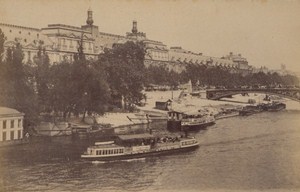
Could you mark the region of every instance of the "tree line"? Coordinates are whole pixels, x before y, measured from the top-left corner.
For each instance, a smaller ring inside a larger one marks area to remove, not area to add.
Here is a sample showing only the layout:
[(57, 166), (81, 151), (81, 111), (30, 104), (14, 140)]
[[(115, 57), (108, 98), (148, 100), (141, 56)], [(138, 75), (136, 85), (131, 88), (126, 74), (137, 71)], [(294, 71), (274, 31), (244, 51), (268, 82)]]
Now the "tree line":
[(271, 87), (286, 86), (299, 86), (299, 80), (296, 76), (288, 74), (286, 75), (280, 75), (276, 72), (272, 73), (265, 73), (263, 72), (243, 74), (241, 73), (234, 73), (231, 68), (224, 68), (217, 66), (194, 65), (190, 64), (192, 65), (187, 65), (185, 70), (181, 73), (177, 73), (173, 71), (168, 70), (167, 67), (161, 66), (150, 66), (147, 70), (147, 82), (159, 85), (168, 85), (175, 86), (180, 84), (185, 83), (191, 80), (193, 85), (206, 86), (220, 86), (228, 88), (234, 88), (244, 86), (251, 86), (255, 85)]

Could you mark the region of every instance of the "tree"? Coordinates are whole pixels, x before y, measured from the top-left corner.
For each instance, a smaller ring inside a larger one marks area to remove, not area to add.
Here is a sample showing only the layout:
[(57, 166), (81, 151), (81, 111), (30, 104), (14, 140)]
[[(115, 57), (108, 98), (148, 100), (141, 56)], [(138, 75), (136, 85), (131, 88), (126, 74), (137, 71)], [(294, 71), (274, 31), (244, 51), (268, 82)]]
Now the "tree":
[(4, 52), (4, 44), (6, 39), (4, 34), (0, 28), (0, 62), (4, 61), (3, 60)]
[(42, 48), (42, 44), (40, 44), (38, 52), (35, 58), (34, 59), (34, 63), (36, 64), (34, 68), (34, 75), (33, 73), (34, 79), (34, 83), (33, 85), (37, 93), (38, 103), (39, 109), (39, 113), (44, 112), (51, 112), (51, 108), (49, 102), (49, 95), (50, 97), (49, 90), (49, 85), (50, 61), (45, 49), (46, 48)]
[(16, 47), (10, 48), (7, 49), (6, 61), (1, 61), (1, 71), (2, 71), (0, 83), (0, 93), (1, 91), (0, 104), (1, 106), (5, 106), (19, 110), (21, 112), (25, 113), (25, 119), (29, 121), (33, 121), (37, 117), (36, 110), (36, 99), (34, 91), (30, 86), (26, 74), (24, 70), (23, 62), (23, 54), (21, 45), (18, 43), (16, 43)]
[(150, 65), (145, 71), (146, 77), (145, 75), (146, 81), (147, 85), (148, 84), (152, 83), (153, 84), (163, 85), (168, 84), (169, 78), (168, 80), (169, 73), (168, 69), (164, 66), (154, 66)]
[(120, 99), (123, 97), (125, 104), (131, 105), (139, 102), (143, 97), (142, 91), (145, 79), (144, 76), (145, 72), (144, 61), (144, 57), (145, 53), (143, 45), (141, 43), (127, 42), (124, 44), (117, 44), (111, 49), (106, 49), (103, 54), (99, 55), (99, 62), (105, 66), (106, 70), (108, 76), (109, 84), (111, 91), (112, 97)]
[(103, 114), (106, 110), (107, 112), (107, 106), (110, 99), (109, 85), (108, 85), (107, 81), (107, 77), (105, 73), (104, 68), (102, 65), (97, 62), (94, 62), (89, 65), (87, 73), (87, 77), (86, 81), (83, 104), (83, 112), (84, 116), (86, 114), (90, 115), (94, 113), (101, 114)]
[(50, 97), (48, 98), (49, 106), (51, 106), (51, 111), (53, 111), (55, 116), (59, 116), (62, 115), (66, 120), (67, 114), (71, 114), (73, 107), (72, 103), (73, 99), (72, 94), (72, 80), (71, 76), (72, 68), (72, 64), (67, 62), (62, 62), (62, 63), (55, 65), (51, 66), (49, 70), (50, 70), (49, 77), (49, 95)]
[(105, 106), (107, 105), (109, 98), (109, 93), (108, 95), (109, 90), (104, 71), (104, 67), (99, 66), (97, 62), (94, 63), (86, 60), (81, 57), (81, 59), (74, 61), (71, 67), (71, 78), (70, 85), (71, 83), (70, 89), (71, 88), (70, 92), (72, 95), (71, 104), (73, 107), (72, 109), (74, 114), (78, 115), (79, 114), (83, 114), (82, 120), (84, 120), (86, 113), (89, 114), (96, 113), (100, 114), (104, 113), (106, 109)]
[(52, 109), (56, 115), (62, 115), (65, 119), (72, 114), (76, 116), (82, 115), (82, 121), (84, 121), (86, 114), (90, 115), (94, 113), (103, 114), (107, 109), (107, 105), (110, 99), (109, 88), (104, 68), (99, 62), (91, 62), (87, 60), (81, 56), (71, 63), (65, 62), (50, 67), (50, 80), (49, 89), (51, 98), (49, 102)]
[(86, 60), (85, 55), (83, 49), (83, 33), (82, 33), (80, 41), (78, 41), (78, 45), (77, 52), (78, 53), (74, 54), (74, 61), (80, 61), (78, 60), (83, 61), (84, 61)]
[(0, 30), (0, 87), (1, 87), (5, 86), (3, 84), (5, 80), (6, 72), (6, 68), (4, 60), (4, 48), (5, 36), (1, 29)]

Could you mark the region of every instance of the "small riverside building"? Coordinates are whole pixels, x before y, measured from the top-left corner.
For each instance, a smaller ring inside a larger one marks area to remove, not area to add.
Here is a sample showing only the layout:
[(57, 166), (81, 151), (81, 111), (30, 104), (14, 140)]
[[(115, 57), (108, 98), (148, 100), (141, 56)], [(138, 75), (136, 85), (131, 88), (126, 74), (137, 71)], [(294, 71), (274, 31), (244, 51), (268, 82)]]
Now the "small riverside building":
[(23, 137), (23, 122), (24, 114), (14, 109), (5, 107), (0, 107), (0, 145), (7, 142), (21, 140)]

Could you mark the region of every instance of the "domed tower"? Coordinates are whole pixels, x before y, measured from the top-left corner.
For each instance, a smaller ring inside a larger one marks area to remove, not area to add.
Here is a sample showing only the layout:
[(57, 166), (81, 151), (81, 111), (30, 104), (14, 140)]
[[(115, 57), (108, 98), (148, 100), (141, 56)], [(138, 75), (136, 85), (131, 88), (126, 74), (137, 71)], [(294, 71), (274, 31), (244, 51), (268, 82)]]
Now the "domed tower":
[(126, 33), (126, 37), (131, 39), (131, 40), (135, 39), (136, 40), (142, 40), (146, 39), (146, 34), (142, 32), (138, 32), (137, 25), (137, 21), (135, 20), (133, 20), (133, 24), (131, 32), (132, 33), (128, 32)]
[(86, 25), (81, 26), (81, 29), (87, 31), (91, 32), (93, 38), (97, 38), (99, 33), (99, 31), (98, 26), (93, 25), (94, 21), (93, 20), (93, 12), (90, 7), (87, 12), (87, 16), (88, 16), (86, 21)]
[(89, 24), (90, 26), (93, 25), (93, 19), (92, 15), (93, 13), (91, 9), (92, 8), (89, 8), (87, 13), (88, 15), (86, 22), (88, 26)]
[(133, 24), (132, 33), (135, 34), (138, 32), (137, 27), (137, 21), (135, 20), (134, 19)]

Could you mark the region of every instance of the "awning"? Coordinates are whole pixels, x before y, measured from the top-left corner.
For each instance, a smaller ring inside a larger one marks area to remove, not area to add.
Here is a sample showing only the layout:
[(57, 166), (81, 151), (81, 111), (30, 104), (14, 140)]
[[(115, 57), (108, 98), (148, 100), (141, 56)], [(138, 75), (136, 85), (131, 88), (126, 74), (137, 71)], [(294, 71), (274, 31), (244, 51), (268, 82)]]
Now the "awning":
[(154, 138), (154, 136), (150, 134), (145, 133), (143, 134), (127, 135), (119, 135), (118, 137), (122, 140), (128, 140), (139, 139), (143, 139)]

